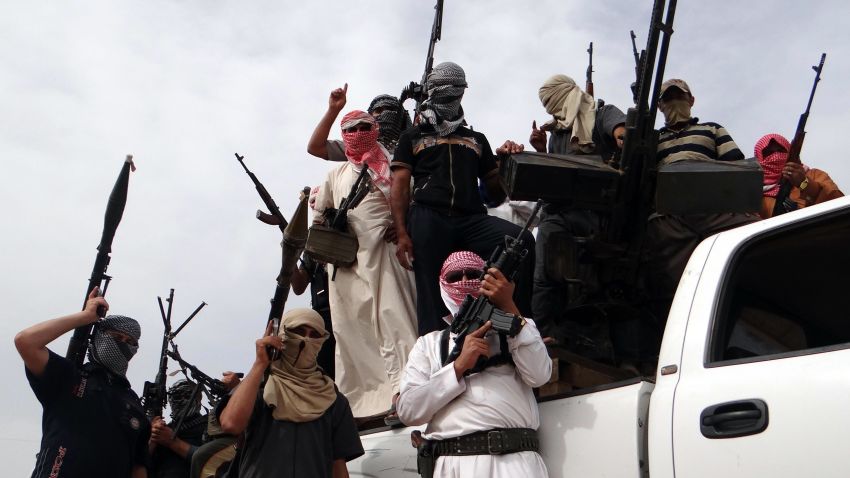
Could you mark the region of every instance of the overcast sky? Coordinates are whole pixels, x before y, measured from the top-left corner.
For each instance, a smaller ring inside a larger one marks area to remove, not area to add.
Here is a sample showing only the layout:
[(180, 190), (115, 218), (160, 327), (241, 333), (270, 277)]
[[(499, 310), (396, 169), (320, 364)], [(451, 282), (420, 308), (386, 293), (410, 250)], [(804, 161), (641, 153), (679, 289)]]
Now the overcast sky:
[[(261, 334), (280, 261), (280, 231), (253, 219), (261, 201), (232, 154), (239, 151), (287, 216), (292, 215), (300, 188), (318, 183), (331, 166), (305, 154), (308, 137), (326, 107), (329, 90), (349, 82), (349, 109), (366, 109), (371, 98), (383, 92), (398, 95), (404, 85), (421, 77), (433, 14), (433, 0), (275, 2), (153, 1), (0, 2), (0, 101), (1, 204), (5, 225), (0, 240), (4, 318), (1, 322), (0, 366), (8, 379), (0, 404), (6, 475), (23, 477), (31, 471), (40, 436), (40, 406), (28, 386), (11, 340), (16, 332), (36, 322), (79, 310), (100, 237), (106, 201), (126, 153), (134, 153), (138, 171), (131, 176), (128, 204), (115, 239), (109, 273), (115, 277), (107, 296), (113, 311), (138, 318), (143, 329), (140, 353), (131, 362), (129, 376), (136, 391), (155, 376), (162, 330), (155, 298), (175, 288), (174, 322), (182, 321), (202, 300), (209, 304), (178, 338), (183, 356), (214, 376), (226, 369), (247, 371), (253, 357), (253, 340)], [(791, 137), (815, 76), (810, 68), (824, 51), (828, 58), (814, 103), (802, 157), (806, 164), (826, 170), (845, 191), (850, 187), (850, 167), (841, 141), (850, 122), (847, 88), (848, 64), (847, 1), (679, 1), (666, 76), (685, 78), (696, 96), (695, 116), (724, 125), (748, 157), (760, 135), (775, 131)], [(630, 105), (633, 64), (628, 30), (635, 29), (640, 47), (645, 44), (652, 1), (568, 1), (446, 0), (443, 36), (436, 49), (436, 61), (453, 60), (465, 68), (469, 87), (463, 102), (468, 122), (487, 135), (494, 148), (508, 138), (527, 143), (532, 120), (547, 120), (536, 92), (549, 75), (566, 72), (583, 85), (588, 41), (594, 41), (596, 95), (625, 109)], [(307, 306), (308, 298), (291, 296), (289, 306)], [(64, 355), (67, 335), (50, 347)]]

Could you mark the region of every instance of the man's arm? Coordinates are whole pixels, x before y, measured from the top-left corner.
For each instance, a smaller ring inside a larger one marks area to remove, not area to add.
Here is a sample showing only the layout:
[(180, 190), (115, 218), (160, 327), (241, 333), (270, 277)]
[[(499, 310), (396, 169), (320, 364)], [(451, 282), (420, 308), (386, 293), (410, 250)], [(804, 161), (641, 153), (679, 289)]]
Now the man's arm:
[(332, 478), (349, 478), (349, 474), (347, 468), (346, 461), (342, 459), (338, 459), (333, 461)]
[(402, 422), (409, 426), (414, 426), (424, 424), (430, 421), (434, 415), (455, 398), (466, 390), (466, 381), (457, 377), (454, 363), (446, 365), (435, 373), (431, 374), (431, 366), (425, 337), (419, 337), (410, 355), (401, 380), (399, 399), (397, 403), (397, 412)]
[(411, 170), (406, 167), (399, 167), (392, 168), (391, 202), (391, 208), (397, 240), (396, 256), (400, 264), (407, 269), (412, 269), (412, 263), (414, 259), (412, 241), (406, 229), (406, 217), (410, 203), (410, 188)]
[(108, 309), (108, 304), (104, 298), (98, 296), (98, 288), (94, 288), (90, 294), (83, 311), (43, 322), (24, 329), (15, 336), (14, 342), (19, 354), (23, 360), (27, 369), (36, 377), (40, 377), (44, 372), (49, 356), (49, 352), (46, 346), (54, 340), (69, 331), (81, 326), (93, 323), (98, 321), (97, 308), (102, 306)]
[(717, 159), (720, 161), (725, 161), (742, 160), (746, 158), (724, 127), (716, 124), (715, 135), (715, 143), (717, 155)]
[(294, 270), (290, 280), (290, 284), (293, 292), (297, 295), (301, 295), (310, 283), (312, 273), (306, 269), (306, 259), (303, 259), (301, 265)]
[(345, 83), (344, 87), (333, 90), (330, 95), (328, 109), (316, 127), (309, 141), (307, 150), (309, 154), (327, 160), (329, 159), (327, 147), (327, 141), (332, 127), (336, 119), (346, 103), (346, 99), (348, 85)]
[[(533, 321), (526, 319), (526, 323), (515, 337), (508, 337), (508, 346), (515, 364), (516, 370), (523, 382), (532, 388), (541, 386), (550, 380), (552, 364), (543, 341)], [(517, 315), (521, 315), (513, 300), (514, 284), (508, 280), (498, 269), (490, 268), (482, 281), (480, 292), (485, 296), (497, 307), (506, 312)]]
[(161, 417), (155, 417), (152, 424), (150, 443), (151, 443), (150, 452), (152, 453), (156, 446), (164, 446), (183, 459), (191, 459), (190, 452), (193, 446), (179, 437), (173, 437), (173, 431), (165, 422)]
[(221, 414), (220, 419), (220, 424), (225, 434), (238, 435), (246, 429), (250, 419), (264, 373), (270, 362), (266, 347), (272, 347), (278, 350), (283, 350), (283, 343), (280, 337), (272, 335), (272, 325), (269, 321), (265, 336), (255, 342), (255, 361), (247, 375), (242, 380), (240, 386), (236, 388)]

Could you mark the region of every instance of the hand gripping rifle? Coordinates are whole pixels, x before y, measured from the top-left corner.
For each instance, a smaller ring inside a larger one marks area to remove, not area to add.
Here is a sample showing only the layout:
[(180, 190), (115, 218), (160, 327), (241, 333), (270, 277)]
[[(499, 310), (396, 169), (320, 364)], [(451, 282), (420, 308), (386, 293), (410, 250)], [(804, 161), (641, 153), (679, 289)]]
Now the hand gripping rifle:
[[(127, 155), (112, 191), (109, 197), (104, 219), (104, 225), (94, 265), (92, 270), (83, 305), (84, 309), (90, 293), (96, 287), (100, 287), (100, 296), (104, 295), (111, 279), (106, 273), (110, 260), (111, 247), (118, 226), (122, 218), (127, 198), (130, 171), (136, 171), (132, 159), (132, 155)], [(83, 364), (93, 326), (93, 323), (75, 329), (68, 346), (66, 357), (79, 366)], [(97, 313), (99, 317), (104, 317), (106, 311), (99, 307)]]
[[(493, 329), (499, 333), (501, 342), (501, 356), (497, 356), (496, 361), (490, 363), (486, 357), (480, 357), (475, 366), (464, 374), (466, 375), (479, 372), (490, 365), (505, 363), (510, 361), (507, 349), (506, 337), (513, 337), (519, 332), (523, 324), (523, 319), (513, 314), (506, 313), (493, 305), (486, 296), (480, 294), (477, 298), (467, 295), (460, 307), (457, 315), (450, 325), (451, 332), (456, 334), (455, 345), (447, 357), (444, 365), (452, 362), (457, 359), (461, 352), (466, 337), (490, 321)], [(516, 237), (505, 236), (505, 246), (497, 246), (484, 268), (484, 274), (491, 268), (495, 268), (502, 272), (508, 280), (512, 281), (521, 263), (526, 256), (528, 251), (522, 239), (522, 235), (530, 229), (543, 203), (538, 201), (531, 215), (523, 228)]]
[[(806, 133), (805, 129), (813, 99), (817, 86), (821, 78), (821, 73), (825, 62), (826, 54), (822, 53), (820, 60), (819, 65), (811, 67), (816, 73), (816, 75), (805, 111), (800, 116), (793, 140), (790, 147), (787, 162), (800, 164), (800, 154)], [(792, 187), (791, 183), (787, 179), (783, 178), (780, 182), (780, 188), (777, 194), (772, 215), (777, 216), (796, 209), (797, 204), (790, 200), (789, 197)]]
[(435, 7), (435, 13), (424, 72), (420, 83), (418, 84), (412, 81), (402, 91), (400, 98), (400, 103), (404, 103), (407, 99), (412, 98), (416, 101), (415, 115), (421, 111), (421, 104), (427, 97), (427, 77), (430, 73), (433, 67), (435, 46), (441, 37), (443, 9), (443, 0), (437, 0)]

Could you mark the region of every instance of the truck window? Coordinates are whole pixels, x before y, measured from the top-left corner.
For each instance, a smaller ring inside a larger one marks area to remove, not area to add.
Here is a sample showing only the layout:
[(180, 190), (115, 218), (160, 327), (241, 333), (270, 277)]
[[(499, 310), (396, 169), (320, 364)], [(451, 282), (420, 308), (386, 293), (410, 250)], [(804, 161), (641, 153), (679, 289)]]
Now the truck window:
[(850, 348), (850, 224), (845, 211), (799, 223), (754, 239), (742, 247), (731, 263), (712, 328), (706, 366), (719, 366), (751, 361), (776, 359), (795, 355), (817, 353), (838, 348)]

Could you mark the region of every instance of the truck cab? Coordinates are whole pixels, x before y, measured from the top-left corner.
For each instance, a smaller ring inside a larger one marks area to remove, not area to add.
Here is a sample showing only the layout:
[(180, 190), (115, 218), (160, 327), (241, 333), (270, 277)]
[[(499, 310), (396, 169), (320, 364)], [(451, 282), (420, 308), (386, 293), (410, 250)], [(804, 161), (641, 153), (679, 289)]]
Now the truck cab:
[[(850, 475), (850, 455), (846, 451), (846, 432), (850, 427), (850, 277), (850, 198), (841, 198), (708, 237), (694, 252), (680, 281), (665, 327), (656, 376), (614, 381), (541, 399), (541, 453), (552, 477), (773, 477), (845, 477)], [(352, 476), (417, 476), (415, 449), (410, 446), (410, 432), (420, 427), (368, 430), (361, 435), (366, 454), (348, 465)]]

